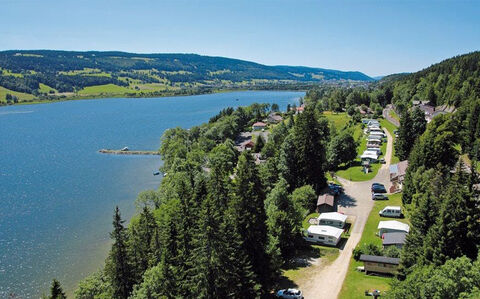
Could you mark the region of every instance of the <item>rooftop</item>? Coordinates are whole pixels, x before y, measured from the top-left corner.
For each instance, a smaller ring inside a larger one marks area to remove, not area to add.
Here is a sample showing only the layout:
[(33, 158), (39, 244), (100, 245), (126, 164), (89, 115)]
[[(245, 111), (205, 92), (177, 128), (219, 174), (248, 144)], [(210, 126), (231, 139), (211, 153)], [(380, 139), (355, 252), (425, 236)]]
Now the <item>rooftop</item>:
[(328, 212), (326, 213), (321, 213), (319, 217), (318, 218), (319, 221), (324, 219), (327, 220), (334, 220), (344, 222), (346, 221), (347, 217), (346, 215), (336, 212)]
[(330, 194), (326, 193), (327, 194), (323, 194), (319, 195), (317, 202), (317, 206), (324, 204), (325, 204), (329, 205), (333, 207), (334, 205), (334, 196)]
[(386, 233), (381, 237), (383, 237), (382, 244), (385, 245), (405, 244), (405, 241), (407, 233), (403, 232), (396, 232), (392, 233)]
[(266, 124), (262, 122), (257, 122), (253, 124), (253, 126), (258, 127), (266, 126)]
[(323, 225), (312, 225), (307, 229), (308, 233), (320, 235), (330, 236), (334, 237), (338, 239), (341, 235), (343, 232), (343, 230), (335, 227)]
[(398, 265), (400, 261), (400, 259), (398, 258), (392, 258), (383, 256), (379, 256), (367, 255), (362, 254), (360, 257), (360, 261), (367, 262), (374, 262), (388, 264)]
[(381, 228), (388, 229), (399, 230), (404, 231), (408, 233), (409, 231), (409, 225), (395, 220), (391, 220), (389, 221), (380, 221), (378, 225), (377, 229), (383, 229)]

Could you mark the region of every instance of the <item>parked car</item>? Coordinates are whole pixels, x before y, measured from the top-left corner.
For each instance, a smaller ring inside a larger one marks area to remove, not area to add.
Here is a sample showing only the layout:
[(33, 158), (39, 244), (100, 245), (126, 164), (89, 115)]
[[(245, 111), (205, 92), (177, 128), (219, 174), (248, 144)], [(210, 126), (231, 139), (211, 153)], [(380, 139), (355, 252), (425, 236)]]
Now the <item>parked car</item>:
[(381, 164), (385, 164), (386, 162), (384, 158), (380, 158), (382, 159), (379, 159), (379, 161)]
[(279, 290), (276, 295), (276, 297), (280, 298), (291, 299), (303, 299), (302, 293), (300, 290), (296, 289), (282, 289), (284, 290)]
[(379, 183), (373, 183), (371, 189), (372, 192), (375, 193), (387, 193), (387, 191), (384, 185)]
[(388, 198), (386, 194), (382, 193), (372, 193), (372, 200), (388, 200)]
[(330, 193), (336, 196), (342, 193), (343, 193), (343, 187), (340, 185), (332, 183), (329, 183), (328, 186)]
[(379, 210), (379, 215), (383, 217), (387, 217), (402, 218), (403, 214), (402, 216), (401, 207), (399, 206), (387, 206), (380, 211)]

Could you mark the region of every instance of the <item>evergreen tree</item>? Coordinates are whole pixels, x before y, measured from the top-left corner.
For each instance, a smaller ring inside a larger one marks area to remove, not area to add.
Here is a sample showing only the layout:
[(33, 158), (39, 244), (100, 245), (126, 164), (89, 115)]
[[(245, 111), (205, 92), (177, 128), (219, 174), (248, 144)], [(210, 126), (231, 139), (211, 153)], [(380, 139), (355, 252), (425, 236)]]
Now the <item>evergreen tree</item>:
[(328, 122), (323, 121), (321, 122), (317, 121), (314, 110), (307, 106), (303, 113), (299, 114), (295, 123), (294, 130), (294, 143), (296, 154), (296, 167), (299, 175), (293, 185), (287, 180), (290, 186), (291, 190), (304, 185), (311, 185), (317, 193), (326, 185), (325, 172), (326, 159), (325, 155), (329, 129)]
[(287, 184), (284, 179), (280, 179), (268, 196), (265, 202), (265, 207), (267, 218), (267, 225), (269, 234), (273, 236), (278, 241), (280, 252), (284, 262), (286, 261), (295, 255), (297, 245), (301, 238), (300, 233), (302, 218), (302, 214), (293, 203), (287, 191)]
[[(442, 264), (448, 259), (466, 256), (472, 259), (476, 259), (478, 251), (478, 246), (480, 239), (480, 210), (476, 198), (471, 191), (470, 180), (466, 174), (462, 172), (462, 165), (460, 163), (446, 190), (441, 196), (442, 206), (440, 214), (434, 227), (430, 230), (425, 247), (432, 249), (431, 261), (438, 265)], [(429, 254), (425, 258), (430, 259)]]
[(398, 136), (395, 143), (395, 152), (397, 156), (398, 156), (400, 160), (407, 160), (413, 145), (411, 141), (410, 135), (412, 131), (412, 121), (408, 110), (402, 114), (400, 121), (400, 126), (398, 130)]
[(124, 226), (123, 227), (124, 220), (122, 220), (118, 206), (115, 209), (113, 220), (114, 231), (110, 235), (113, 240), (113, 244), (105, 266), (106, 274), (109, 278), (113, 289), (114, 297), (117, 298), (126, 299), (130, 295), (134, 283), (132, 270), (127, 248), (128, 238), (127, 232)]
[(270, 288), (272, 284), (272, 277), (270, 259), (266, 252), (267, 246), (267, 237), (266, 216), (264, 206), (264, 201), (265, 197), (253, 158), (248, 152), (244, 152), (239, 158), (237, 169), (232, 191), (231, 207), (235, 212), (235, 219), (234, 224), (242, 240), (242, 247), (252, 265), (252, 269), (259, 281), (263, 292), (267, 292)]
[(58, 280), (54, 279), (52, 282), (52, 284), (50, 290), (50, 296), (47, 298), (52, 299), (66, 299), (66, 296)]
[(297, 170), (296, 151), (294, 133), (290, 132), (284, 140), (280, 151), (278, 169), (281, 177), (284, 178), (289, 186), (289, 191), (294, 190), (297, 184), (299, 173), (298, 168)]
[(263, 135), (259, 135), (257, 139), (254, 147), (253, 150), (256, 153), (260, 153), (264, 146), (265, 146), (265, 142), (262, 136)]

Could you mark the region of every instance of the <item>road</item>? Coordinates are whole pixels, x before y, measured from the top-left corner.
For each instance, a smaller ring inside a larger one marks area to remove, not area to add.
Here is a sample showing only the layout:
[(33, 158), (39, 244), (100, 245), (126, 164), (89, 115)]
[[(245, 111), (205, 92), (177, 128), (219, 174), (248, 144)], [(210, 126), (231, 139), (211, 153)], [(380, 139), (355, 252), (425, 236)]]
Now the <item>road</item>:
[(389, 104), (383, 111), (383, 117), (391, 123), (398, 127), (400, 126), (400, 122), (396, 119), (391, 117), (390, 114), (390, 110), (393, 110), (393, 108), (391, 104)]
[(338, 201), (338, 211), (343, 213), (354, 219), (354, 222), (349, 239), (340, 251), (338, 258), (331, 264), (312, 274), (311, 278), (303, 283), (299, 283), (299, 288), (304, 294), (305, 299), (315, 298), (326, 299), (337, 298), (341, 289), (344, 280), (347, 273), (353, 250), (360, 240), (367, 220), (374, 203), (371, 197), (371, 186), (372, 182), (379, 182), (385, 185), (388, 191), (389, 183), (389, 166), (391, 161), (393, 140), (391, 135), (384, 129), (387, 135), (387, 149), (385, 154), (386, 164), (382, 165), (375, 178), (369, 181), (361, 182), (353, 182), (340, 178), (337, 179), (342, 183), (345, 191)]

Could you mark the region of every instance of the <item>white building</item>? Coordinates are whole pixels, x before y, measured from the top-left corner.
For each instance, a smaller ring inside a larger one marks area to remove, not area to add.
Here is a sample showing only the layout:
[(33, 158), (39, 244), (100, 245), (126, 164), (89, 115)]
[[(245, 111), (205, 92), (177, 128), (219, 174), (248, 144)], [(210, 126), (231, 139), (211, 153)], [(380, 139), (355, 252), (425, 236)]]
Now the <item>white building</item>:
[(408, 233), (409, 231), (409, 225), (395, 220), (391, 220), (389, 221), (380, 221), (377, 228), (379, 231), (379, 236), (381, 236), (385, 233), (398, 232), (403, 232)]
[(335, 227), (323, 225), (311, 225), (307, 230), (307, 235), (305, 238), (306, 241), (312, 242), (335, 246), (339, 243), (343, 230)]
[(343, 228), (347, 219), (347, 216), (343, 214), (336, 212), (329, 212), (327, 213), (321, 213), (319, 217), (318, 218), (318, 224), (321, 225), (326, 225), (341, 228)]

